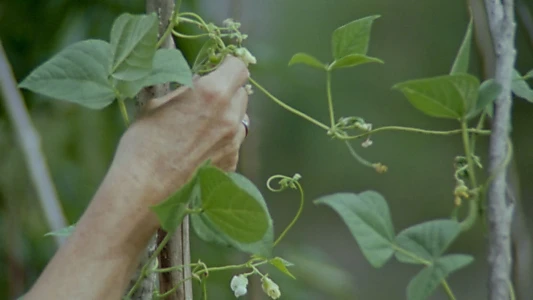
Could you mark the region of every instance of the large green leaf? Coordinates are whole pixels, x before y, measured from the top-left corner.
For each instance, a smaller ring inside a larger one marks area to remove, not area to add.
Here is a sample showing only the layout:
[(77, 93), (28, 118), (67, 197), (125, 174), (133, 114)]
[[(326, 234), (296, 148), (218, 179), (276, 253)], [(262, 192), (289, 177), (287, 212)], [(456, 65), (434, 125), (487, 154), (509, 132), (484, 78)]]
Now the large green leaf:
[(351, 54), (344, 57), (334, 61), (328, 68), (330, 70), (352, 67), (363, 64), (368, 63), (383, 63), (383, 61), (379, 59), (360, 54)]
[(83, 106), (93, 109), (101, 109), (112, 103), (115, 97), (114, 91), (108, 80), (110, 61), (109, 59), (111, 51), (109, 43), (99, 40), (86, 40), (72, 45), (66, 48), (36, 69), (25, 79), (21, 82), (19, 86), (55, 99), (77, 103)]
[(381, 267), (394, 253), (392, 246), (394, 239), (394, 231), (388, 206), (385, 200), (379, 193), (372, 191), (367, 191), (359, 194), (343, 193), (339, 193), (322, 197), (314, 201), (315, 204), (324, 204), (329, 206), (335, 210), (341, 217), (348, 227), (368, 261), (375, 267)]
[(407, 300), (426, 300), (442, 282), (448, 275), (457, 270), (464, 267), (473, 261), (473, 257), (466, 255), (456, 254), (458, 255), (450, 255), (440, 258), (432, 265), (423, 269), (411, 280), (407, 288)]
[[(396, 244), (401, 248), (417, 256), (417, 257), (426, 261), (432, 261), (441, 256), (444, 252), (458, 235), (460, 232), (460, 226), (458, 222), (451, 220), (435, 220), (415, 225), (400, 232), (396, 238)], [(422, 264), (422, 262), (404, 254), (398, 250), (395, 255), (398, 260), (405, 263), (411, 263)]]
[(303, 64), (316, 68), (323, 70), (326, 70), (326, 65), (314, 57), (308, 54), (304, 53), (296, 53), (291, 59), (287, 65), (291, 66), (295, 64)]
[(533, 90), (529, 87), (528, 83), (524, 80), (520, 73), (516, 70), (514, 70), (513, 73), (513, 79), (511, 87), (512, 88), (512, 92), (517, 96), (526, 100), (530, 102), (533, 102)]
[(137, 80), (150, 74), (153, 60), (156, 50), (156, 46), (158, 35), (158, 19), (155, 13), (147, 15), (134, 15), (126, 13), (119, 16), (115, 21), (111, 30), (112, 62), (112, 67), (111, 72), (114, 77), (120, 80), (132, 81)]
[(368, 50), (368, 45), (373, 21), (380, 16), (375, 15), (356, 20), (338, 28), (333, 32), (332, 39), (332, 47), (333, 57), (336, 61), (350, 54), (359, 54), (366, 55)]
[(405, 95), (413, 106), (428, 115), (435, 117), (458, 119), (462, 119), (475, 106), (478, 96), (479, 80), (473, 76), (466, 74), (456, 74), (409, 81), (397, 84), (392, 88), (399, 89)]
[(131, 98), (138, 94), (142, 88), (149, 86), (171, 82), (178, 83), (183, 85), (192, 86), (192, 73), (186, 61), (181, 52), (177, 49), (159, 49), (155, 54), (153, 64), (153, 69), (149, 75), (136, 81), (118, 81), (116, 88), (117, 88), (122, 95)]
[(197, 174), (206, 166), (201, 166), (197, 172), (184, 186), (164, 201), (151, 207), (158, 219), (162, 228), (168, 232), (173, 232), (179, 227), (187, 213), (188, 206), (195, 196), (198, 196), (194, 192), (198, 179)]
[(198, 216), (194, 216), (195, 231), (204, 239), (230, 245), (242, 251), (266, 256), (270, 255), (273, 243), (273, 224), (265, 202), (259, 191), (251, 182), (241, 175), (234, 173), (226, 174), (215, 167), (209, 167), (202, 170), (199, 174), (201, 193), (201, 205), (203, 212)]
[(490, 105), (495, 101), (501, 92), (502, 89), (500, 85), (492, 79), (490, 79), (485, 81), (480, 85), (479, 89), (478, 98), (475, 107), (468, 113), (467, 118), (472, 118), (476, 116), (484, 110), (487, 109), (491, 109)]
[(450, 74), (465, 73), (469, 72), (468, 71), (471, 47), (472, 34), (473, 20), (472, 16), (468, 25), (467, 30), (460, 48), (458, 52), (451, 70)]

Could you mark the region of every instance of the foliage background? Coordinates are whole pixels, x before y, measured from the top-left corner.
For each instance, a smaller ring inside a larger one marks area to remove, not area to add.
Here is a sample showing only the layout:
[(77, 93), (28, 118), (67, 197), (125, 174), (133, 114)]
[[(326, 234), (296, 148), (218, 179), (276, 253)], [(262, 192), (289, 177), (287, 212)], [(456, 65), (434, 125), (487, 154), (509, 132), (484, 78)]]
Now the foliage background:
[[(343, 144), (332, 140), (317, 128), (281, 109), (257, 91), (251, 98), (249, 108), (253, 128), (243, 147), (240, 170), (261, 188), (271, 209), (278, 233), (289, 222), (297, 208), (298, 200), (296, 192), (272, 194), (263, 186), (270, 175), (300, 173), (308, 200), (302, 218), (281, 245), (277, 253), (298, 264), (294, 269), (298, 280), (294, 281), (275, 271), (271, 272), (273, 279), (280, 284), (284, 299), (404, 299), (406, 286), (419, 267), (390, 262), (380, 270), (373, 269), (365, 260), (347, 229), (335, 213), (325, 207), (315, 207), (310, 201), (322, 195), (342, 191), (358, 192), (370, 189), (380, 191), (388, 200), (397, 231), (419, 222), (447, 217), (453, 206), (453, 158), (463, 152), (459, 136), (435, 137), (406, 133), (385, 132), (374, 135), (374, 145), (366, 150), (357, 146), (360, 153), (372, 161), (380, 161), (389, 166), (389, 172), (381, 175), (356, 163), (351, 157)], [(283, 100), (326, 122), (325, 74), (299, 66), (288, 68), (287, 63), (294, 52), (306, 51), (327, 62), (330, 57), (330, 34), (337, 27), (355, 19), (374, 14), (381, 14), (373, 28), (369, 55), (384, 59), (385, 65), (372, 64), (337, 72), (332, 80), (337, 115), (358, 115), (377, 126), (398, 125), (446, 130), (455, 128), (454, 122), (431, 119), (412, 108), (400, 93), (390, 90), (393, 84), (404, 80), (444, 74), (448, 72), (467, 25), (468, 17), (465, 1), (433, 0), (420, 1), (374, 0), (271, 0), (188, 0), (185, 7), (218, 22), (230, 16), (243, 22), (243, 31), (250, 35), (247, 45), (260, 63), (251, 68), (252, 75)], [(78, 219), (103, 177), (123, 128), (117, 107), (113, 105), (103, 111), (90, 111), (71, 104), (56, 102), (25, 92), (29, 110), (42, 139), (43, 147), (67, 218), (72, 223)], [(86, 38), (108, 39), (111, 23), (121, 12), (143, 13), (143, 1), (109, 0), (47, 0), (2, 0), (0, 4), (0, 36), (18, 81), (22, 80), (31, 70), (67, 45)], [(13, 299), (31, 285), (55, 250), (52, 239), (42, 237), (48, 231), (4, 108), (0, 106), (0, 229), (3, 237), (0, 243), (0, 299)], [(450, 284), (460, 299), (486, 299), (486, 229), (480, 222), (474, 229), (460, 237), (450, 251), (473, 254), (476, 258), (475, 263), (451, 277)], [(525, 215), (533, 217), (533, 154), (533, 139), (529, 133), (533, 123), (533, 105), (516, 98), (513, 111), (513, 136), (516, 154), (516, 169), (522, 183), (520, 189)], [(241, 254), (193, 240), (193, 255), (211, 265), (240, 261), (244, 258)], [(533, 68), (533, 43), (519, 22), (517, 37), (518, 56), (517, 67), (522, 73)], [(213, 299), (233, 299), (228, 286), (232, 273), (213, 274), (209, 289)], [(180, 42), (179, 46), (191, 60), (198, 45)], [(476, 74), (481, 75), (481, 62), (475, 46), (471, 69)], [(250, 294), (261, 300), (265, 297), (256, 284)], [(479, 149), (485, 159), (487, 139), (482, 138)], [(439, 290), (432, 299), (445, 299), (444, 293)]]

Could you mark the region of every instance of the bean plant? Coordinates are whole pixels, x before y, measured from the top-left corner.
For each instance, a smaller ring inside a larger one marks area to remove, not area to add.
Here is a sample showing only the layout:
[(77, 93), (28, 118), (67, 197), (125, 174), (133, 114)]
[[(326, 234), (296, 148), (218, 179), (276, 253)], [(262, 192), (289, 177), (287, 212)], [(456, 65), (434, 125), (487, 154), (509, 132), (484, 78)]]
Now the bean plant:
[[(485, 120), (492, 115), (492, 104), (502, 89), (491, 79), (481, 82), (474, 76), (467, 73), (471, 46), (472, 20), (469, 25), (449, 74), (397, 83), (393, 88), (403, 94), (411, 105), (428, 116), (447, 119), (457, 124), (457, 129), (447, 131), (395, 126), (375, 127), (361, 116), (336, 116), (333, 98), (332, 73), (340, 69), (356, 67), (363, 64), (383, 64), (382, 60), (368, 55), (371, 26), (379, 16), (375, 15), (353, 21), (336, 29), (331, 38), (332, 62), (323, 62), (306, 53), (296, 53), (289, 62), (289, 66), (300, 64), (324, 72), (329, 122), (323, 123), (284, 102), (272, 94), (252, 76), (249, 80), (254, 87), (280, 106), (317, 127), (333, 139), (343, 143), (356, 161), (381, 173), (387, 172), (387, 165), (368, 161), (357, 153), (353, 141), (359, 141), (362, 147), (371, 147), (371, 136), (383, 131), (401, 131), (442, 136), (456, 135), (462, 139), (463, 152), (446, 159), (453, 160), (455, 185), (450, 190), (453, 209), (448, 216), (415, 225), (396, 233), (386, 199), (376, 191), (364, 191), (360, 193), (337, 193), (314, 200), (315, 205), (324, 205), (336, 211), (347, 226), (368, 262), (376, 268), (381, 267), (393, 257), (401, 263), (420, 265), (420, 272), (412, 278), (406, 290), (407, 300), (426, 300), (440, 285), (451, 299), (456, 299), (446, 278), (452, 273), (471, 264), (473, 257), (467, 254), (447, 254), (447, 249), (461, 233), (467, 231), (476, 223), (484, 205), (484, 194), (490, 178), (482, 182), (478, 177), (482, 162), (476, 154), (476, 140), (491, 133), (485, 127)], [(73, 102), (90, 109), (102, 109), (117, 101), (125, 123), (129, 124), (129, 115), (125, 102), (132, 101), (143, 88), (157, 84), (170, 83), (193, 87), (193, 74), (205, 74), (215, 70), (228, 54), (239, 57), (247, 64), (256, 64), (257, 60), (243, 45), (248, 35), (240, 32), (240, 23), (228, 18), (220, 26), (206, 21), (196, 13), (180, 11), (177, 5), (166, 31), (158, 37), (158, 17), (154, 14), (135, 15), (124, 13), (115, 20), (110, 33), (110, 41), (90, 39), (69, 46), (37, 68), (19, 86), (58, 100)], [(282, 291), (271, 275), (262, 272), (262, 266), (272, 265), (285, 275), (296, 279), (290, 272), (291, 262), (271, 254), (300, 216), (304, 205), (304, 191), (299, 173), (292, 176), (273, 175), (266, 184), (272, 193), (294, 188), (300, 195), (300, 206), (294, 218), (278, 237), (274, 236), (273, 222), (264, 197), (251, 181), (238, 173), (227, 173), (205, 162), (185, 185), (166, 200), (152, 207), (163, 230), (172, 234), (188, 214), (195, 233), (204, 241), (232, 247), (251, 255), (248, 260), (237, 265), (209, 266), (204, 261), (162, 268), (157, 265), (157, 256), (173, 234), (167, 235), (143, 267), (136, 282), (123, 298), (129, 300), (148, 274), (191, 268), (192, 276), (184, 279), (198, 282), (202, 288), (201, 299), (208, 299), (207, 286), (210, 273), (234, 269), (235, 276), (227, 281), (235, 296), (240, 297), (247, 293), (248, 277), (257, 276), (261, 279), (263, 291), (272, 299), (281, 298)], [(191, 67), (178, 49), (158, 49), (169, 34), (178, 39), (198, 39), (205, 42)], [(524, 76), (516, 72), (512, 90), (521, 97), (533, 102), (533, 92), (525, 81), (533, 76), (533, 70)], [(194, 34), (181, 32), (182, 24), (194, 25), (198, 32)], [(154, 299), (164, 298), (178, 289), (177, 285), (166, 293), (154, 292)], [(68, 235), (75, 227), (71, 227), (50, 234)], [(469, 121), (477, 120), (475, 127), (468, 127)], [(247, 92), (252, 93), (252, 86), (246, 86)]]

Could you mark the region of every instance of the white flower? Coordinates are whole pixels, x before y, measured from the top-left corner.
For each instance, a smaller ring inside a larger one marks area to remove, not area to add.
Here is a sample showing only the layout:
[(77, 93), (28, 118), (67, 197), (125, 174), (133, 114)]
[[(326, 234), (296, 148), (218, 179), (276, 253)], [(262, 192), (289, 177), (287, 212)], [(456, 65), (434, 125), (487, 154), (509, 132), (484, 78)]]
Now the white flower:
[(368, 139), (367, 139), (362, 143), (362, 147), (364, 148), (367, 148), (371, 146), (373, 144), (372, 140)]
[(281, 295), (279, 288), (280, 287), (269, 278), (265, 276), (261, 279), (262, 283), (262, 288), (265, 293), (272, 299), (278, 299)]
[(235, 52), (236, 55), (247, 65), (252, 64), (256, 64), (257, 62), (256, 58), (245, 48), (238, 48)]
[(252, 85), (250, 84), (246, 84), (244, 87), (246, 92), (248, 95), (252, 95), (254, 93), (252, 87)]
[(231, 288), (234, 293), (235, 297), (239, 297), (244, 295), (247, 293), (247, 289), (248, 281), (247, 277), (242, 274), (240, 275), (234, 275), (232, 279), (230, 285)]

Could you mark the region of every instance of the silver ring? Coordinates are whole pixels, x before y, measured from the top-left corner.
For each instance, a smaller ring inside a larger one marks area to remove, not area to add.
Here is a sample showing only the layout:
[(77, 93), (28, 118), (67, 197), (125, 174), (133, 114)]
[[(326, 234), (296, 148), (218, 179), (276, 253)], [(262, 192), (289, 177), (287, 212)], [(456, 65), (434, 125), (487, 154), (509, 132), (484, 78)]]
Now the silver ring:
[(244, 125), (245, 131), (245, 136), (249, 135), (248, 134), (249, 128), (249, 123), (244, 119), (240, 122)]

